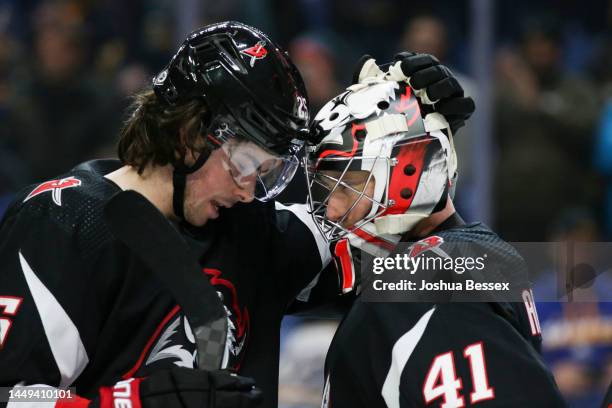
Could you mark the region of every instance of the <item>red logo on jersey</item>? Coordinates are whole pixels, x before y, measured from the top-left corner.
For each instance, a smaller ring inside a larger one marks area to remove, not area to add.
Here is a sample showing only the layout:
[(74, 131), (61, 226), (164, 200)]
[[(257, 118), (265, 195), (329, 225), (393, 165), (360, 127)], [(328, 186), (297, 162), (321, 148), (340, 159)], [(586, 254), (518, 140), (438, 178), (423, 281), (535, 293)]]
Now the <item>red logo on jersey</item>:
[(431, 250), (441, 245), (445, 241), (441, 237), (437, 236), (431, 236), (417, 242), (410, 247), (409, 257), (415, 257), (427, 250)]
[(251, 58), (250, 61), (250, 66), (253, 67), (256, 60), (262, 59), (266, 56), (268, 52), (264, 46), (266, 44), (263, 42), (258, 42), (257, 44), (251, 47), (245, 49), (240, 52), (244, 54)]
[(52, 180), (41, 184), (32, 191), (24, 200), (24, 202), (36, 196), (48, 191), (52, 191), (52, 199), (56, 205), (61, 206), (61, 194), (62, 190), (68, 188), (77, 187), (82, 184), (81, 180), (71, 177), (62, 179), (58, 180)]
[(203, 272), (210, 277), (210, 282), (221, 295), (229, 320), (229, 332), (228, 341), (226, 345), (229, 349), (230, 354), (233, 358), (230, 359), (230, 366), (238, 370), (241, 363), (242, 354), (248, 335), (250, 323), (249, 311), (246, 307), (241, 308), (238, 301), (238, 297), (236, 289), (232, 282), (227, 279), (221, 278), (221, 270), (209, 268), (204, 268)]

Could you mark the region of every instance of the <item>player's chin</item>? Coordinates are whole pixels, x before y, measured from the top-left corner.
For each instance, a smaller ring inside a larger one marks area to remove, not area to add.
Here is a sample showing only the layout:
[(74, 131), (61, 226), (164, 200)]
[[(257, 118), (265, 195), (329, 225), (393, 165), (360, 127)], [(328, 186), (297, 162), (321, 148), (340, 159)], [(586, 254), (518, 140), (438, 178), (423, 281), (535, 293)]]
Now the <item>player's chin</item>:
[(352, 211), (342, 223), (341, 225), (347, 230), (351, 230), (355, 229), (355, 226), (360, 224), (365, 218), (367, 214), (370, 210), (371, 206), (366, 209), (359, 209), (356, 211)]
[(353, 230), (363, 219), (364, 218), (358, 218), (356, 219), (350, 219), (342, 223), (342, 225), (345, 229), (349, 230)]
[(187, 213), (186, 216), (186, 221), (190, 224), (194, 226), (199, 227), (204, 226), (209, 220), (219, 218), (219, 212), (217, 207), (210, 203), (206, 203), (195, 211), (192, 211), (191, 214)]
[(346, 230), (351, 230), (355, 227), (356, 223), (351, 221), (347, 222), (344, 222), (341, 224), (343, 228), (348, 229)]

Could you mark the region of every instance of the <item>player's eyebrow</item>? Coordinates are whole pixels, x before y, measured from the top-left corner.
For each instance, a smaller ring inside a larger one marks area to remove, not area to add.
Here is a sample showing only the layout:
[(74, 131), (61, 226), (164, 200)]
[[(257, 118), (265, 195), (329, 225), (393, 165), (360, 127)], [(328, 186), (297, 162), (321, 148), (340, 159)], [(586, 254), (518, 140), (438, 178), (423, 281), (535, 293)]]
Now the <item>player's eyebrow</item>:
[(369, 174), (368, 172), (364, 172), (358, 171), (360, 172), (347, 172), (343, 178), (345, 182), (360, 184), (360, 183), (364, 183), (367, 181)]

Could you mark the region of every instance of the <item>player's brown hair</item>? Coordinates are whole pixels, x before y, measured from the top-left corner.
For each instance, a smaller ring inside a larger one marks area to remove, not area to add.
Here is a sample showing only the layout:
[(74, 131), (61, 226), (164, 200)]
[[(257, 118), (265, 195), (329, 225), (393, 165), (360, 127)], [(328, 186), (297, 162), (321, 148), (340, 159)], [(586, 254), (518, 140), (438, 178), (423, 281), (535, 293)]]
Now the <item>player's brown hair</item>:
[(118, 145), (118, 156), (122, 163), (137, 168), (140, 174), (148, 164), (161, 166), (183, 161), (188, 151), (201, 152), (206, 145), (202, 136), (202, 122), (207, 112), (206, 105), (202, 99), (195, 99), (179, 104), (170, 106), (157, 98), (153, 90), (148, 89), (134, 95), (133, 100), (128, 110), (128, 117), (123, 124)]

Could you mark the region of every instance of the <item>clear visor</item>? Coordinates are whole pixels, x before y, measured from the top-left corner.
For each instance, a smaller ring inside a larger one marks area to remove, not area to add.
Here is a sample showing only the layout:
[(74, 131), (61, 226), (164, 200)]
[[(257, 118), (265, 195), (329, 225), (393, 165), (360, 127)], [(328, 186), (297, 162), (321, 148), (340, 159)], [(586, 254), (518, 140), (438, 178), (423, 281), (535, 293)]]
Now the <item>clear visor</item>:
[(299, 165), (299, 161), (295, 155), (280, 156), (266, 150), (253, 142), (231, 140), (221, 145), (228, 158), (227, 168), (237, 185), (244, 189), (253, 193), (256, 199), (263, 202), (268, 201), (280, 194), (292, 179)]

